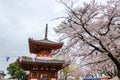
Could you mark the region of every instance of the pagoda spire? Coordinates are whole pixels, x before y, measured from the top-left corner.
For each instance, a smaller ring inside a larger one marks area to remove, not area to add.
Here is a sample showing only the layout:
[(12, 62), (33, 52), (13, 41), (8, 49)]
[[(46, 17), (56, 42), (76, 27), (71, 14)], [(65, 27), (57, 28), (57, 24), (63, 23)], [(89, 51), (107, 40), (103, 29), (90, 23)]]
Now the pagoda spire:
[(48, 30), (48, 24), (46, 24), (45, 36), (45, 40), (47, 40), (47, 36)]

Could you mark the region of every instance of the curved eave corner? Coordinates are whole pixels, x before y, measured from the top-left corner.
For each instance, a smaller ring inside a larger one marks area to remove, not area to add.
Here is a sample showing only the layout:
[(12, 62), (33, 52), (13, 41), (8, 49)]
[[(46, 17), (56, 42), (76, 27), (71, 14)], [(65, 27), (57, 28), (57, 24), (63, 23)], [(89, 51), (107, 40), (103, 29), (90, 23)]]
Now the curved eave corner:
[(34, 51), (32, 44), (33, 45), (31, 42), (32, 38), (29, 38), (28, 41), (29, 45), (29, 49), (30, 53), (33, 53)]
[(36, 45), (44, 47), (49, 47), (54, 50), (59, 49), (63, 46), (63, 43), (54, 43), (56, 44), (49, 43), (45, 43), (37, 41), (39, 40), (34, 40), (31, 38), (28, 39), (29, 45), (29, 49), (30, 53), (34, 53), (35, 51), (33, 46)]

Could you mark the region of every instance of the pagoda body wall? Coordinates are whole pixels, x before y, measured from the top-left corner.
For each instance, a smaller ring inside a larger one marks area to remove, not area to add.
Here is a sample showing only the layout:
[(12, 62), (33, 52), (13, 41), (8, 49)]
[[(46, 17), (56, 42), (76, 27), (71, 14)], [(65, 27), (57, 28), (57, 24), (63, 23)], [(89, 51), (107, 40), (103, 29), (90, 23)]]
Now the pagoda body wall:
[[(57, 71), (30, 71), (30, 74), (28, 80), (57, 80), (58, 79), (57, 75)], [(55, 74), (54, 75), (54, 73), (55, 73)], [(47, 77), (46, 78), (46, 76), (47, 76)]]

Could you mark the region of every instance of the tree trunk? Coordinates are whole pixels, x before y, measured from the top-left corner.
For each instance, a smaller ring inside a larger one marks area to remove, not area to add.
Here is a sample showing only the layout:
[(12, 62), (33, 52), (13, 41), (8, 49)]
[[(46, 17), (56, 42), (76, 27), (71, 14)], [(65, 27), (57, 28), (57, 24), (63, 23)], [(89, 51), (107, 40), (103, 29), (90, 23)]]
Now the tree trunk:
[(119, 78), (120, 80), (120, 70), (118, 70), (118, 74), (117, 75)]
[(110, 53), (106, 54), (108, 55), (110, 59), (114, 62), (118, 70), (118, 75), (117, 75), (120, 79), (120, 64), (118, 60)]
[(67, 80), (67, 73), (65, 71), (65, 80)]

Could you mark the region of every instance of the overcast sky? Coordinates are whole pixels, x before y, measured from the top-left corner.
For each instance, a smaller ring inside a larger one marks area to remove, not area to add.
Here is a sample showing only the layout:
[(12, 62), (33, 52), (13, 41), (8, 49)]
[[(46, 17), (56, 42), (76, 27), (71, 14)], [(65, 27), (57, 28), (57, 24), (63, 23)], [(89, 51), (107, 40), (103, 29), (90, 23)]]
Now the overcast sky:
[[(38, 40), (38, 39), (42, 39), (44, 38), (44, 34), (45, 28), (46, 23), (48, 23), (49, 29), (48, 38), (54, 41), (55, 41), (58, 39), (51, 36), (54, 36), (55, 34), (53, 31), (53, 27), (57, 26), (58, 25), (58, 21), (53, 21), (52, 19), (63, 15), (63, 10), (60, 4), (56, 3), (55, 0), (0, 0), (0, 70), (4, 70), (6, 74), (6, 68), (10, 63), (15, 61), (16, 60), (18, 56), (23, 56), (23, 55), (27, 56), (31, 56), (29, 52), (28, 43), (28, 38), (31, 37)], [(9, 56), (10, 58), (8, 62), (6, 62), (6, 57)]]
[[(28, 42), (28, 38), (31, 37), (38, 40), (38, 39), (42, 39), (44, 38), (44, 34), (45, 28), (46, 23), (48, 23), (49, 29), (48, 33), (48, 37), (50, 40), (57, 41), (58, 39), (53, 30), (53, 27), (55, 27), (60, 24), (58, 23), (61, 21), (57, 20), (51, 20), (57, 17), (59, 17), (65, 15), (64, 7), (58, 3), (54, 0), (0, 0), (0, 70), (4, 70), (7, 75), (6, 67), (7, 68), (10, 63), (15, 61), (19, 56), (31, 56), (31, 54), (29, 52)], [(11, 58), (8, 60), (10, 61), (6, 62), (6, 58), (7, 56)], [(85, 0), (87, 1), (89, 0)]]

